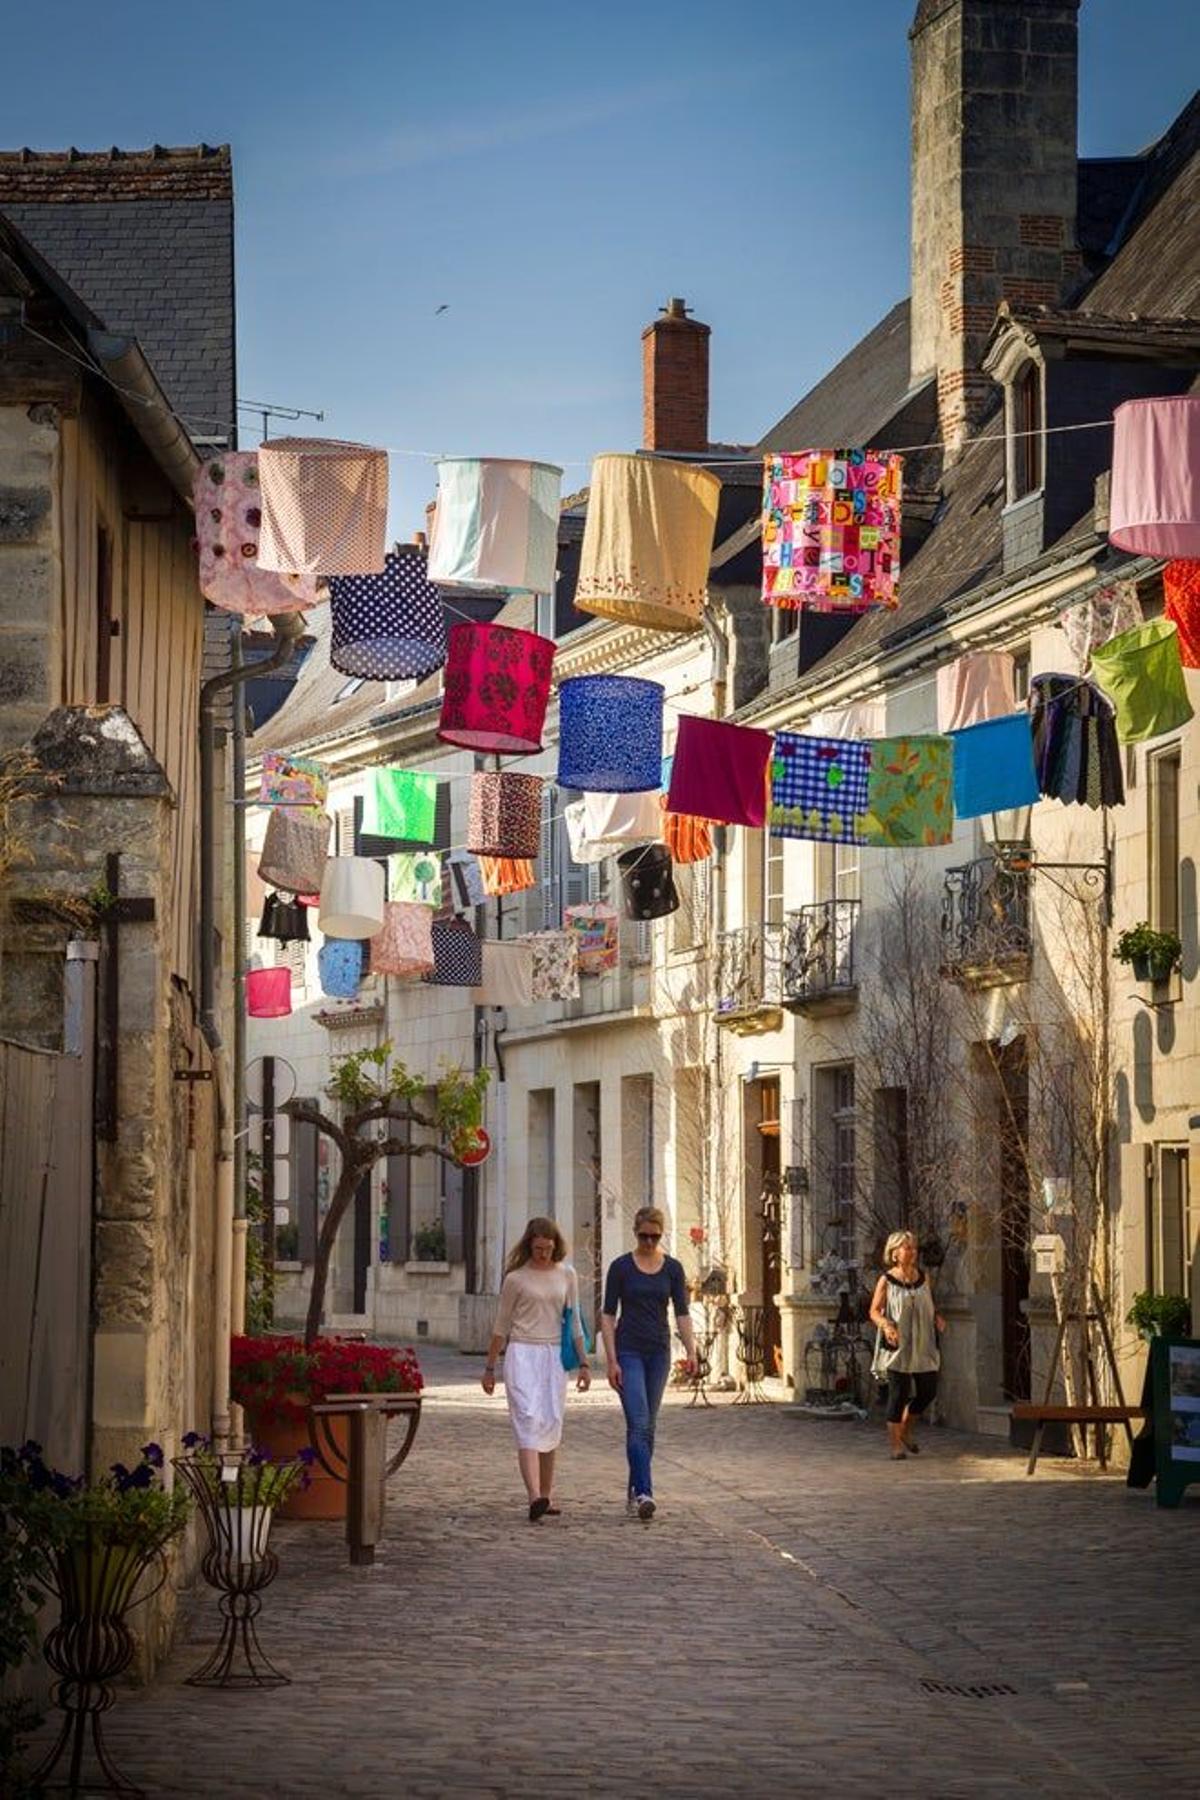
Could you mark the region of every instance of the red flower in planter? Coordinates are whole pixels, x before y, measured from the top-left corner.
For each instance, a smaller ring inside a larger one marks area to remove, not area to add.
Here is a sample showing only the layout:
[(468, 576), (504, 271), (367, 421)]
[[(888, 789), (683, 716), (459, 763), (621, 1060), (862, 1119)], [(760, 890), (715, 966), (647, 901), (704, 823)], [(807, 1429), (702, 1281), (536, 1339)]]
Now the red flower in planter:
[(414, 1350), (320, 1338), (307, 1348), (300, 1337), (242, 1337), (231, 1339), (231, 1397), (258, 1421), (301, 1422), (308, 1405), (336, 1393), (419, 1393), (424, 1382)]

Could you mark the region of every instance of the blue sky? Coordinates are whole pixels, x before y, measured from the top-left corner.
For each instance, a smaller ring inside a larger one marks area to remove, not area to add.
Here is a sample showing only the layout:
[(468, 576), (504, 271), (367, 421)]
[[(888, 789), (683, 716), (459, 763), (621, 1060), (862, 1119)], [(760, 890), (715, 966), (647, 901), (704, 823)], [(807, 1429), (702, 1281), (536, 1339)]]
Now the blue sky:
[[(567, 463), (566, 486), (582, 485), (591, 454), (640, 442), (640, 331), (670, 294), (681, 294), (713, 328), (711, 429), (715, 439), (755, 439), (908, 288), (908, 29), (915, 0), (858, 0), (852, 9), (803, 0), (784, 15), (713, 0), (605, 0), (589, 7), (471, 0), (435, 6), (403, 0), (269, 0), (186, 8), (128, 0), (105, 15), (78, 0), (55, 0), (9, 17), (4, 28), (3, 144), (45, 148), (230, 141), (235, 157), (240, 394), (324, 410), (323, 432), (411, 450), (538, 456)], [(1200, 61), (1200, 7), (1190, 0), (1085, 0), (1081, 10), (1080, 137), (1083, 154), (1128, 154), (1158, 134), (1188, 99)], [(408, 536), (433, 488), (432, 469), (417, 458), (393, 458), (394, 530)], [(257, 421), (244, 415), (243, 443), (256, 441)]]

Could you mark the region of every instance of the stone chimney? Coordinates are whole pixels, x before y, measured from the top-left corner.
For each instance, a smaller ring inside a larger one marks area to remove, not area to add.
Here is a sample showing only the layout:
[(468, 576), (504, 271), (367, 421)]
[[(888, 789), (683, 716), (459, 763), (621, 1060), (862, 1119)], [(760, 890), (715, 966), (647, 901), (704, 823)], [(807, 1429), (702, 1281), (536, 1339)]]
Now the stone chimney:
[(1081, 266), (1076, 246), (1077, 119), (1077, 0), (920, 0), (910, 34), (912, 89), (912, 277), (911, 372), (914, 384), (936, 373), (942, 437), (956, 446), (995, 395), (994, 386), (978, 365), (1001, 298), (1023, 305), (1056, 304), (1073, 284)]
[(666, 452), (702, 452), (708, 448), (709, 352), (710, 327), (690, 317), (683, 298), (671, 297), (659, 318), (642, 332), (643, 358), (643, 447)]

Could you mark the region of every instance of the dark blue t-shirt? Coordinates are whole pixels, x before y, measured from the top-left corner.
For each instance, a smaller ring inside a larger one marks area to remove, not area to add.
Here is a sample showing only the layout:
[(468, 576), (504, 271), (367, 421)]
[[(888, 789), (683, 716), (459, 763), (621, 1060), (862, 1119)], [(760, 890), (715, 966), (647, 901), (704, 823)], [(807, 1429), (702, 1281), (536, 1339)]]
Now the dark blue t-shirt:
[(610, 1264), (605, 1283), (603, 1310), (606, 1315), (618, 1317), (616, 1344), (618, 1352), (629, 1351), (647, 1354), (670, 1347), (668, 1304), (672, 1303), (677, 1317), (688, 1315), (688, 1296), (683, 1265), (668, 1254), (657, 1274), (647, 1274), (639, 1268), (632, 1253), (625, 1253)]

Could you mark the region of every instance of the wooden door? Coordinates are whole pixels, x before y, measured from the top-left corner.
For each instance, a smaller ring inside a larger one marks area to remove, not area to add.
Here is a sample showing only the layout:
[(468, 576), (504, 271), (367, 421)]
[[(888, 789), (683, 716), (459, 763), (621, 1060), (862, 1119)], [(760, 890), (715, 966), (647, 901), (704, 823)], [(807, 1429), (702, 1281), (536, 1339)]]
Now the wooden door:
[(758, 1201), (760, 1240), (760, 1273), (763, 1315), (763, 1352), (765, 1373), (774, 1375), (780, 1372), (782, 1347), (781, 1320), (776, 1297), (781, 1285), (781, 1169), (780, 1142), (780, 1090), (777, 1078), (759, 1080), (760, 1191)]

